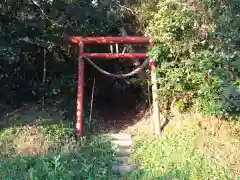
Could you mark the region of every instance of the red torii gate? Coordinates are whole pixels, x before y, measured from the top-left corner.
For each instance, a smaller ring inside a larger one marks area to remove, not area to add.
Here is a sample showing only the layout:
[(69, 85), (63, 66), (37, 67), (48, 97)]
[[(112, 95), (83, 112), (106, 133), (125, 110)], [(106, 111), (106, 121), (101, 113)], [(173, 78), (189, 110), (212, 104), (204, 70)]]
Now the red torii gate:
[[(63, 40), (70, 42), (79, 46), (78, 56), (80, 57), (78, 64), (78, 76), (77, 99), (76, 115), (75, 126), (75, 130), (76, 136), (80, 137), (84, 135), (83, 106), (83, 101), (84, 79), (84, 57), (88, 58), (99, 59), (131, 59), (129, 60), (138, 59), (147, 59), (148, 55), (145, 53), (84, 53), (84, 45), (91, 44), (150, 44), (150, 40), (145, 37), (131, 36), (115, 37), (110, 36), (106, 37), (67, 37)], [(157, 92), (156, 74), (155, 70), (156, 68), (156, 64), (155, 60), (151, 60), (149, 63), (151, 71), (152, 91), (153, 104), (152, 121), (152, 126), (155, 134), (160, 135), (160, 117), (157, 99)]]

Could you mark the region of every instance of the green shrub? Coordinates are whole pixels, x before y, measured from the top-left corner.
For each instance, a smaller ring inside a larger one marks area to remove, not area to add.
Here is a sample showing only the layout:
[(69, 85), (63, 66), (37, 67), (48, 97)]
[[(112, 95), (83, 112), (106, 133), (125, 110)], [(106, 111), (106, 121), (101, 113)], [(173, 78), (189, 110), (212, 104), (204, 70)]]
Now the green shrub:
[(164, 0), (159, 2), (152, 14), (152, 18), (146, 29), (146, 34), (156, 42), (162, 42), (156, 44), (156, 46), (150, 49), (149, 56), (158, 60), (160, 65), (157, 71), (159, 87), (159, 92), (161, 99), (159, 99), (161, 105), (164, 105), (170, 99), (177, 102), (181, 110), (185, 110), (194, 106), (206, 114), (228, 117), (230, 113), (235, 114), (239, 113), (240, 105), (239, 101), (240, 93), (239, 87), (240, 65), (240, 56), (236, 41), (240, 31), (236, 26), (239, 22), (239, 12), (237, 8), (240, 4), (239, 2), (233, 2), (229, 3), (212, 1), (213, 0), (195, 2), (176, 0)]

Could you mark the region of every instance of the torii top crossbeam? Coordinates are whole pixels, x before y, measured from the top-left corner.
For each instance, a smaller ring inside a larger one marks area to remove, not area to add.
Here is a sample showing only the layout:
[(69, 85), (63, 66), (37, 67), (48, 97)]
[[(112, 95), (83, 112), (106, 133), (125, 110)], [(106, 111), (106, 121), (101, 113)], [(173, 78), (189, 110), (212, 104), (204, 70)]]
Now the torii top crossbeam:
[(79, 43), (88, 44), (149, 44), (150, 42), (148, 38), (146, 37), (136, 36), (132, 36), (114, 37), (110, 36), (102, 37), (79, 37), (72, 36), (68, 37), (65, 37), (64, 40), (72, 43), (73, 44), (81, 44)]
[[(71, 37), (66, 37), (65, 36), (64, 41), (71, 42), (69, 43), (78, 45), (81, 44), (85, 45), (94, 44), (149, 44), (150, 42), (148, 38), (147, 37), (135, 36), (127, 36), (115, 37), (111, 36), (101, 37), (102, 36), (83, 37), (69, 36)], [(144, 59), (148, 58), (147, 54), (145, 53), (83, 53), (83, 52), (80, 54), (91, 59)]]

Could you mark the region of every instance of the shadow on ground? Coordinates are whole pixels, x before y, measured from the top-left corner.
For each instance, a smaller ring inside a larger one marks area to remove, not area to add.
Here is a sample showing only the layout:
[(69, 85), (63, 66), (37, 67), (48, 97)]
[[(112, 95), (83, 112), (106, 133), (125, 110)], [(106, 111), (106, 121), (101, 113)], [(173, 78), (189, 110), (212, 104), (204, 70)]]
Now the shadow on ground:
[(62, 124), (64, 124), (69, 125), (74, 124), (64, 117), (64, 113), (63, 111), (53, 107), (49, 106), (47, 106), (43, 109), (40, 107), (42, 106), (35, 103), (31, 103), (31, 104), (24, 105), (20, 108), (16, 109), (9, 107), (7, 111), (5, 111), (1, 117), (0, 126), (0, 130), (3, 130), (7, 128), (19, 126), (30, 125), (38, 124), (39, 125)]
[(133, 92), (135, 91), (130, 88), (128, 89), (118, 88), (109, 88), (101, 94), (100, 94), (94, 99), (94, 103), (93, 112), (96, 113), (98, 118), (96, 123), (97, 127), (96, 132), (112, 132), (117, 133), (135, 124), (140, 120), (143, 115), (143, 111), (146, 111), (148, 104), (144, 102), (144, 104), (140, 99), (138, 94)]

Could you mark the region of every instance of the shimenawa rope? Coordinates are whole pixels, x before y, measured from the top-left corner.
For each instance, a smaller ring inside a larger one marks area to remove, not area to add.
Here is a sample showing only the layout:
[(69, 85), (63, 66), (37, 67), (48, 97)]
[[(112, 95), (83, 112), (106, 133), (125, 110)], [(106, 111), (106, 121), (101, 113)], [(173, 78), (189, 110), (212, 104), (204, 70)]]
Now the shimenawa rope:
[(89, 63), (101, 73), (105, 74), (105, 75), (117, 78), (124, 78), (132, 76), (136, 74), (145, 68), (149, 61), (149, 59), (147, 59), (140, 65), (141, 66), (132, 71), (128, 73), (122, 74), (114, 74), (106, 71), (101, 68), (90, 59), (87, 57), (83, 56), (79, 56), (78, 60), (81, 60), (82, 58), (86, 59)]

